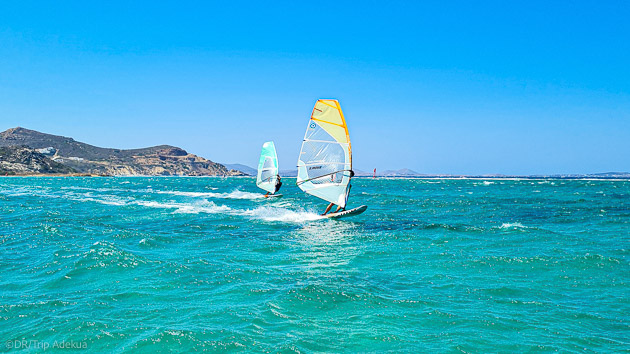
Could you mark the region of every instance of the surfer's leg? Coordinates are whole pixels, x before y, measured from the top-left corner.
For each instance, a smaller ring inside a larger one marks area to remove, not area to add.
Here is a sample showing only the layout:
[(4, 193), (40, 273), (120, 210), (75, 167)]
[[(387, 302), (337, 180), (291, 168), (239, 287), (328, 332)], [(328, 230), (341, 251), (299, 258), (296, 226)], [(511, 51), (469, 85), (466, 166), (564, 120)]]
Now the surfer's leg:
[(330, 203), (327, 207), (324, 213), (320, 215), (322, 215), (322, 216), (327, 214), (329, 212), (333, 205), (333, 203)]

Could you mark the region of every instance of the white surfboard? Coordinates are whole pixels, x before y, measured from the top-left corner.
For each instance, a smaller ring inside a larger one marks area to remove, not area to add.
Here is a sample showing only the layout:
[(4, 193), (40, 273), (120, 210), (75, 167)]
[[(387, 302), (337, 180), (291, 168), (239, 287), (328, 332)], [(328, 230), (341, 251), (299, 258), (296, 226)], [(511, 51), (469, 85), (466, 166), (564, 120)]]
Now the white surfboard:
[(339, 212), (337, 213), (332, 213), (322, 216), (325, 218), (336, 219), (348, 217), (358, 215), (362, 213), (367, 209), (367, 205), (363, 205), (349, 210)]
[(278, 198), (284, 196), (281, 194), (273, 194), (269, 195), (262, 195), (266, 198)]

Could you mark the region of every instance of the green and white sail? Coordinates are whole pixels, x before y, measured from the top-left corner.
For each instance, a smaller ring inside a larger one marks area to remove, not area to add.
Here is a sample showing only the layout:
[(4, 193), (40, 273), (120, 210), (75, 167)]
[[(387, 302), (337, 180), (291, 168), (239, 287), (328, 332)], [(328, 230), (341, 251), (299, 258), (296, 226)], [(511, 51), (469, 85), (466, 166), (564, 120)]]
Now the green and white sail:
[(259, 161), (258, 168), (256, 185), (260, 188), (269, 192), (270, 193), (274, 193), (278, 174), (278, 163), (276, 150), (273, 141), (264, 142)]
[(320, 99), (316, 103), (307, 127), (300, 153), (297, 166), (298, 168), (297, 185), (305, 192), (345, 208), (349, 192), (352, 166), (351, 144), (347, 127), (341, 108), (337, 100), (325, 99)]

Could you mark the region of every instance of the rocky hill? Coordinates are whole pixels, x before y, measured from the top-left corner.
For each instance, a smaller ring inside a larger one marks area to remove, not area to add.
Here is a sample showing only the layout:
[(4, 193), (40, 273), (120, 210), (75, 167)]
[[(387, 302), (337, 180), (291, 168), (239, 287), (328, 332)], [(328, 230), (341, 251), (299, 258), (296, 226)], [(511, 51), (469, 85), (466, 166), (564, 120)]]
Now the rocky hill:
[(54, 161), (47, 157), (43, 154), (24, 146), (11, 146), (7, 147), (0, 147), (0, 176), (9, 175), (40, 174), (67, 174), (76, 173), (77, 171), (60, 163)]
[(81, 173), (101, 175), (129, 176), (138, 175), (185, 176), (219, 176), (242, 175), (239, 171), (228, 170), (225, 166), (187, 152), (181, 148), (165, 145), (130, 150), (103, 148), (76, 141), (72, 138), (47, 134), (18, 127), (0, 133), (0, 147), (21, 146), (27, 147), (55, 162)]

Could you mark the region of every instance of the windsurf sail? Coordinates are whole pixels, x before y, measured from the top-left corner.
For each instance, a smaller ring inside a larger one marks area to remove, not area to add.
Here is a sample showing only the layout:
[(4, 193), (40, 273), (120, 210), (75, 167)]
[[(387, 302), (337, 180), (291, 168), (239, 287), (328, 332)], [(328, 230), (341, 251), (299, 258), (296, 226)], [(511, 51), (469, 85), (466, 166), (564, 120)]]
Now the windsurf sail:
[(256, 185), (260, 188), (273, 194), (275, 192), (278, 173), (278, 164), (277, 155), (274, 143), (271, 141), (263, 144), (258, 166)]
[(305, 192), (345, 208), (349, 192), (352, 166), (350, 138), (345, 120), (338, 101), (330, 99), (320, 99), (316, 103), (307, 126), (298, 161), (298, 168), (297, 185)]

